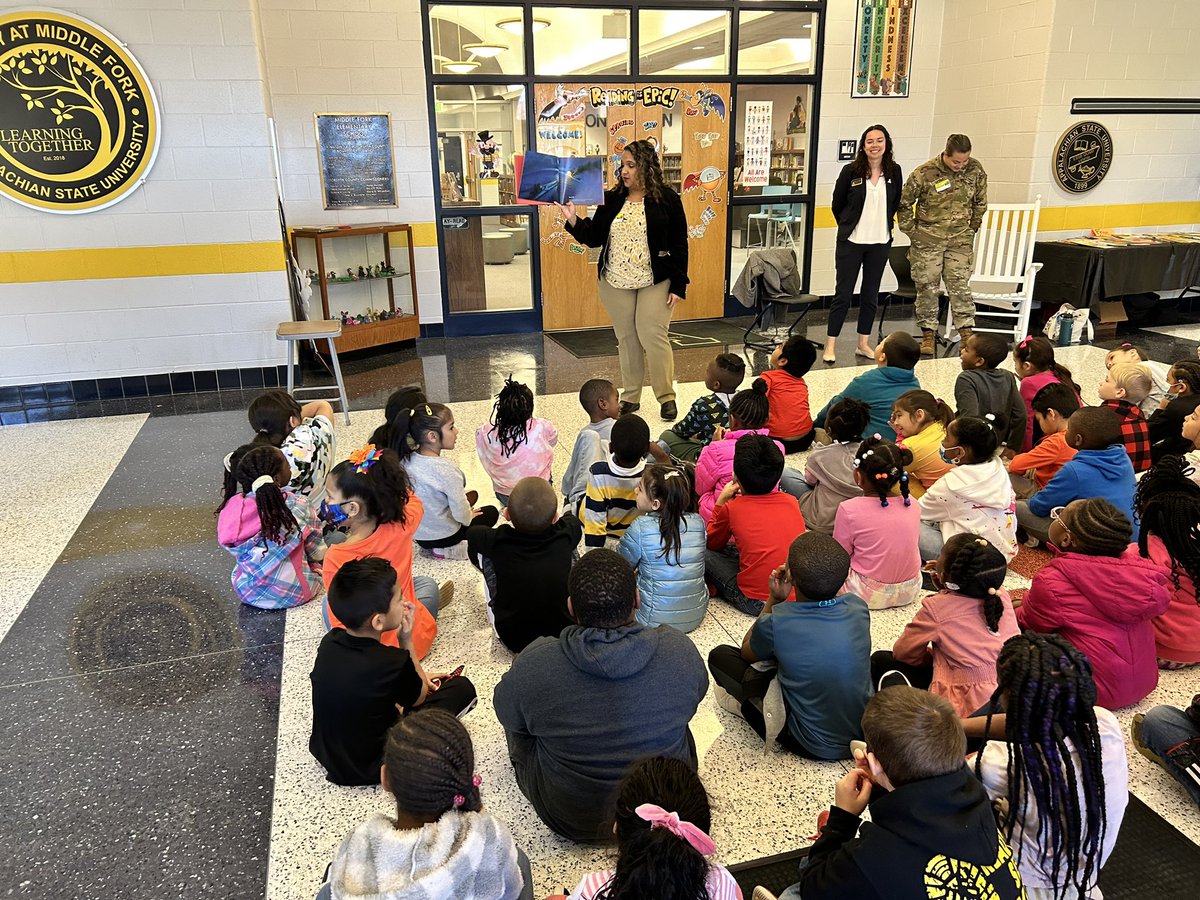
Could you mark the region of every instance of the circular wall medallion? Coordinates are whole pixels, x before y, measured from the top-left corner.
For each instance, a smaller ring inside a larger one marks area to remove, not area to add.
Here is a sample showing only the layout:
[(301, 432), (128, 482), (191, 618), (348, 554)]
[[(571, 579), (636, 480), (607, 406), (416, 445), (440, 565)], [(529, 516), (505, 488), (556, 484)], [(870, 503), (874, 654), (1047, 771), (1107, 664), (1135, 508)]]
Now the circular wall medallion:
[(1083, 193), (1096, 187), (1108, 173), (1113, 157), (1113, 145), (1111, 136), (1107, 129), (1098, 122), (1086, 121), (1072, 126), (1061, 137), (1057, 145), (1054, 162), (1055, 177), (1061, 187), (1073, 193)]
[(146, 74), (121, 41), (93, 22), (56, 10), (21, 10), (0, 14), (0, 191), (22, 205), (55, 213), (91, 212), (120, 201), (142, 182), (152, 166), (159, 144), (159, 110)]

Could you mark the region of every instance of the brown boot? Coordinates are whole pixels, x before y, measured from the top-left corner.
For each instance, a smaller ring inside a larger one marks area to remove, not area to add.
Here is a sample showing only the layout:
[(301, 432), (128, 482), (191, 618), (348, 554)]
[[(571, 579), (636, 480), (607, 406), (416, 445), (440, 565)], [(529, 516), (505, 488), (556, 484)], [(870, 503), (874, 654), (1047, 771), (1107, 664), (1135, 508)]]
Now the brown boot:
[(958, 327), (959, 339), (959, 346), (960, 348), (966, 345), (967, 341), (973, 336), (973, 328), (968, 326)]
[(923, 334), (920, 346), (920, 354), (924, 357), (934, 357), (936, 349), (936, 331), (929, 329), (923, 329)]

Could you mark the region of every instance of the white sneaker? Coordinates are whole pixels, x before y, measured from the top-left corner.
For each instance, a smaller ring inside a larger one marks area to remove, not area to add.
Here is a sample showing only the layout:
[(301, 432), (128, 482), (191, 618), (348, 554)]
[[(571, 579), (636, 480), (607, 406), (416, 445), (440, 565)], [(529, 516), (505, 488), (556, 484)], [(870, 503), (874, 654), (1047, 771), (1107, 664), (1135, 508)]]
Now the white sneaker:
[(761, 886), (755, 886), (751, 899), (752, 900), (777, 900), (776, 896), (766, 888)]
[(445, 560), (468, 560), (467, 544), (464, 540), (449, 547), (433, 549), (431, 552), (434, 558)]
[(741, 703), (731, 694), (719, 684), (714, 684), (714, 693), (718, 706), (724, 710), (742, 719)]
[(439, 584), (439, 590), (438, 609), (439, 613), (452, 603), (455, 595), (455, 583), (451, 580), (447, 580)]
[(897, 670), (887, 670), (880, 678), (877, 687), (877, 691), (881, 691), (887, 687), (902, 685), (900, 684), (911, 686), (911, 683), (903, 673)]

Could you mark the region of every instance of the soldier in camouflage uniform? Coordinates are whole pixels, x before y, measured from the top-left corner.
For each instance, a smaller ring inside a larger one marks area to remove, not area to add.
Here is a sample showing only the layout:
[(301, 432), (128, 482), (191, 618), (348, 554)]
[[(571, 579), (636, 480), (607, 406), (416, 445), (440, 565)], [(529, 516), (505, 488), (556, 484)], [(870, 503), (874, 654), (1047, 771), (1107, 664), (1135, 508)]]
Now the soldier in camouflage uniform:
[(954, 322), (964, 344), (974, 325), (975, 305), (968, 283), (974, 260), (973, 243), (987, 207), (987, 176), (980, 162), (970, 157), (971, 143), (967, 136), (953, 133), (947, 140), (945, 152), (915, 169), (904, 184), (897, 216), (898, 225), (911, 239), (909, 258), (913, 280), (918, 292), (915, 305), (916, 322), (923, 332), (921, 351), (923, 356), (934, 356), (936, 331), (938, 326), (937, 303), (940, 281), (945, 280)]

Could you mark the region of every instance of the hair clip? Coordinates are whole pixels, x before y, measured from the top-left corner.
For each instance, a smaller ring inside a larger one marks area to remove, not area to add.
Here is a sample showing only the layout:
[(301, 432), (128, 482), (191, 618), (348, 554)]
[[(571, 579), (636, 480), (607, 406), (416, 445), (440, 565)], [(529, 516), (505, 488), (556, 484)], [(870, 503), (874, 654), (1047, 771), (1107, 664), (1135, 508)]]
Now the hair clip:
[(952, 591), (956, 591), (960, 590), (960, 586), (958, 584), (946, 581), (948, 582), (943, 582), (945, 588)]
[(1125, 342), (1120, 344), (1118, 349), (1132, 349), (1134, 345), (1129, 342)]
[(881, 507), (887, 508), (889, 504), (886, 495), (885, 497), (881, 497)]
[(874, 476), (876, 480), (885, 480), (889, 478), (889, 473), (884, 472), (880, 472)]
[(997, 588), (993, 587), (989, 587), (987, 593), (991, 596), (998, 596), (1000, 592)]
[(432, 416), (432, 411), (430, 406), (427, 403), (423, 408), (426, 415)]
[(988, 546), (988, 541), (979, 537), (975, 542), (977, 544), (984, 547)]
[(475, 773), (472, 777), (472, 784), (475, 788), (479, 788), (482, 783), (482, 777)]
[(223, 460), (225, 472), (231, 472), (231, 466), (233, 453), (232, 451), (226, 455)]
[(348, 456), (348, 461), (355, 466), (355, 471), (360, 474), (366, 472), (376, 462), (381, 458), (383, 450), (378, 448), (373, 444), (368, 444)]
[(935, 404), (939, 406), (943, 404), (943, 400), (939, 397), (940, 398), (935, 398)]
[(275, 481), (275, 477), (271, 475), (261, 475), (252, 482), (251, 491), (256, 491), (266, 484), (273, 484)]
[(461, 808), (465, 804), (466, 800), (464, 796), (460, 794), (456, 794), (453, 798), (452, 803), (455, 809)]
[(257, 429), (257, 433), (262, 434), (266, 434), (270, 433), (270, 429), (265, 427)]
[(641, 804), (634, 810), (637, 816), (650, 824), (651, 828), (664, 828), (687, 843), (703, 857), (715, 852), (715, 844), (707, 834), (697, 826), (681, 819), (677, 812), (669, 812), (655, 804)]
[(682, 473), (677, 469), (671, 468), (666, 472), (664, 476), (664, 480), (668, 480), (674, 477), (682, 477)]
[(868, 449), (865, 453), (863, 453), (861, 458), (864, 460), (874, 455), (874, 451), (872, 449)]
[(875, 441), (882, 441), (882, 438), (880, 433), (876, 432), (872, 436)]

